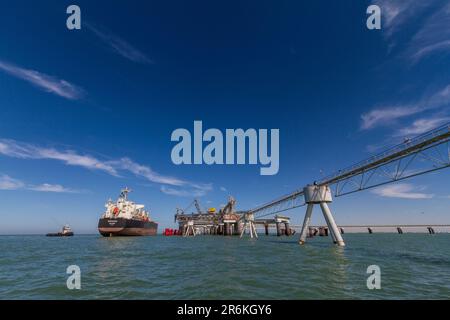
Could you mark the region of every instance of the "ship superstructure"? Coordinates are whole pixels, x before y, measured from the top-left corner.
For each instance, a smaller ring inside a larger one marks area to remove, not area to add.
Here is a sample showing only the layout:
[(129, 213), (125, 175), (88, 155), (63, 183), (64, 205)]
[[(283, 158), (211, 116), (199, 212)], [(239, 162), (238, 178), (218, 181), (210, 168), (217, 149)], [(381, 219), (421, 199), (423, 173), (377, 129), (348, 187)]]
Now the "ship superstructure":
[(74, 234), (69, 225), (67, 225), (67, 224), (63, 226), (60, 232), (54, 233), (49, 233), (45, 235), (47, 236), (54, 237), (58, 237), (73, 236)]
[(144, 209), (145, 206), (141, 204), (137, 204), (133, 202), (128, 200), (128, 193), (132, 191), (128, 188), (124, 188), (121, 192), (117, 201), (113, 202), (110, 198), (105, 205), (106, 210), (102, 216), (102, 218), (109, 218), (107, 219), (118, 218), (131, 219), (147, 221), (149, 220), (149, 212)]

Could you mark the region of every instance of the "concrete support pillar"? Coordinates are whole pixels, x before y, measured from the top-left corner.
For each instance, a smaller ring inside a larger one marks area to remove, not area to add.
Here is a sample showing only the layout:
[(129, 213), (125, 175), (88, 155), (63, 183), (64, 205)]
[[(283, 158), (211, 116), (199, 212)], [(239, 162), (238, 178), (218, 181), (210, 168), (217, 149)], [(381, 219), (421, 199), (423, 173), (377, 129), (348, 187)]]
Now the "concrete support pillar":
[[(333, 242), (333, 243), (337, 244), (337, 239), (335, 235), (330, 222), (327, 215), (324, 212), (324, 216), (327, 226), (327, 232), (324, 234), (329, 235), (330, 235)], [(323, 212), (323, 207), (322, 210)]]
[(227, 236), (230, 234), (230, 224), (228, 223), (224, 223), (224, 235)]
[(330, 234), (334, 242), (339, 246), (345, 246), (343, 239), (329, 208), (327, 204), (332, 202), (332, 197), (330, 188), (327, 186), (320, 186), (315, 184), (313, 185), (309, 185), (304, 188), (304, 193), (305, 201), (307, 204), (307, 208), (303, 224), (299, 242), (301, 244), (305, 243), (308, 233), (311, 216), (314, 204), (319, 204), (322, 210), (325, 220), (327, 224), (328, 228), (319, 228), (319, 235), (324, 236), (325, 232)]
[(196, 232), (194, 227), (194, 223), (193, 221), (189, 221), (188, 221), (186, 226), (185, 224), (185, 231), (183, 236), (187, 237), (188, 236), (195, 236), (196, 234)]
[(331, 233), (334, 234), (335, 240), (337, 245), (340, 246), (345, 246), (345, 244), (336, 224), (336, 223), (326, 202), (321, 202), (320, 205), (323, 213), (330, 225), (331, 229)]
[(276, 222), (276, 226), (277, 236), (281, 236), (281, 232), (280, 223), (278, 222)]
[(240, 235), (244, 226), (244, 224), (238, 221), (237, 223), (236, 221), (235, 235)]
[(257, 238), (258, 238), (258, 236), (256, 228), (256, 225), (252, 220), (251, 224), (250, 228), (251, 227), (253, 231), (253, 235)]
[(269, 234), (269, 226), (267, 223), (264, 225), (265, 229), (265, 235), (268, 236)]
[(309, 227), (310, 222), (314, 204), (310, 203), (307, 205), (307, 209), (306, 211), (302, 228), (300, 235), (299, 243), (303, 245), (306, 241), (307, 234)]
[(233, 236), (233, 225), (232, 223), (228, 223), (227, 226), (227, 235), (231, 236), (232, 234)]
[(316, 236), (317, 232), (317, 229), (313, 227), (309, 227), (307, 233), (306, 237), (308, 238), (312, 238), (312, 237)]
[(258, 238), (258, 236), (256, 230), (256, 225), (254, 221), (255, 220), (254, 217), (253, 213), (247, 213), (249, 214), (245, 214), (245, 220), (240, 236), (241, 238), (244, 234), (246, 229), (248, 228), (250, 237), (252, 238), (254, 237)]
[(290, 236), (290, 224), (287, 222), (283, 223), (285, 224), (285, 234), (286, 236)]

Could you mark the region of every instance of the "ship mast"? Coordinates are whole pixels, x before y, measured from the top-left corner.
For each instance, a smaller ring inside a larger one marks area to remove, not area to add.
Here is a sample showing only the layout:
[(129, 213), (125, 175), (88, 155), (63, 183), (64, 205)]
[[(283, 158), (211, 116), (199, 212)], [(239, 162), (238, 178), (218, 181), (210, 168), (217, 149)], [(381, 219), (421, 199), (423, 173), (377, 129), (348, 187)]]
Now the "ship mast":
[(125, 187), (125, 189), (122, 189), (121, 192), (120, 197), (124, 199), (125, 200), (127, 200), (128, 194), (128, 193), (132, 191), (131, 189), (128, 189), (128, 187)]

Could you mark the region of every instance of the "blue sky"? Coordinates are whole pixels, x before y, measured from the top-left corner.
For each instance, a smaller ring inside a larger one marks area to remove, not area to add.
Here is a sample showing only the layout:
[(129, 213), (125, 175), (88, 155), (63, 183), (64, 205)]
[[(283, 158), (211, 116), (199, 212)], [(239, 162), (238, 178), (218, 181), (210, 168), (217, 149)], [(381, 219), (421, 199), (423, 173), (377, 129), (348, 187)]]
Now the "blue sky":
[[(78, 232), (94, 232), (105, 201), (116, 197), (123, 186), (133, 188), (132, 199), (147, 206), (161, 227), (172, 226), (175, 207), (186, 207), (196, 195), (204, 207), (220, 207), (231, 193), (237, 200), (239, 209), (248, 209), (310, 183), (322, 175), (352, 164), (387, 146), (450, 121), (450, 7), (447, 1), (270, 1), (114, 1), (41, 1), (32, 5), (27, 1), (0, 0), (0, 49), (0, 198), (2, 205), (0, 233), (38, 233), (52, 230), (67, 222)], [(280, 128), (280, 172), (274, 176), (259, 176), (259, 165), (214, 166), (176, 166), (171, 162), (170, 153), (174, 143), (170, 141), (171, 132), (178, 128), (193, 129), (193, 120), (202, 120), (205, 128)], [(445, 170), (386, 187), (336, 199), (332, 206), (338, 223), (449, 223), (449, 171)], [(66, 7), (74, 2), (82, 8), (82, 30), (70, 31), (66, 28)], [(382, 31), (366, 29), (366, 8), (373, 2), (382, 8)], [(303, 217), (304, 207), (289, 213), (299, 224)], [(316, 212), (313, 218), (322, 221)]]

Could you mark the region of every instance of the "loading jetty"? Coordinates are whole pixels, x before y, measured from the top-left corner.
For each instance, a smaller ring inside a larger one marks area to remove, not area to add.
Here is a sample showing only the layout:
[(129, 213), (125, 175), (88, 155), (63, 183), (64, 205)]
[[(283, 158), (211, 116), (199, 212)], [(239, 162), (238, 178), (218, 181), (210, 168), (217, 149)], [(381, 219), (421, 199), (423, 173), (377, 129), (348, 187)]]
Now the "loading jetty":
[[(252, 219), (249, 215), (248, 211), (235, 211), (236, 201), (234, 197), (230, 196), (226, 205), (218, 211), (214, 208), (209, 208), (207, 211), (202, 209), (198, 200), (196, 199), (185, 209), (177, 208), (174, 221), (178, 224), (178, 229), (176, 235), (188, 236), (205, 235), (242, 236), (248, 233), (252, 237), (257, 237), (256, 227), (263, 228), (266, 235), (269, 235), (271, 230), (276, 230), (277, 236), (289, 236), (293, 235), (297, 232), (290, 226), (290, 218), (285, 216), (277, 215), (274, 217), (266, 219)], [(191, 207), (195, 207), (196, 212), (187, 213)]]
[[(364, 228), (370, 235), (376, 231), (394, 229), (398, 234), (402, 234), (408, 229), (417, 228), (430, 234), (435, 234), (438, 228), (447, 228), (447, 233), (449, 225), (408, 225), (360, 226), (339, 226), (336, 222), (329, 205), (333, 202), (333, 197), (339, 197), (411, 178), (450, 167), (450, 122), (439, 127), (412, 138), (405, 138), (403, 142), (359, 162), (326, 176), (290, 193), (247, 211), (235, 211), (236, 200), (230, 196), (228, 203), (217, 212), (213, 207), (205, 212), (201, 208), (197, 200), (192, 203), (198, 211), (188, 215), (187, 210), (178, 209), (174, 219), (179, 225), (179, 234), (186, 236), (194, 236), (199, 233), (215, 235), (244, 235), (247, 231), (251, 238), (258, 238), (257, 225), (264, 225), (265, 234), (269, 235), (269, 227), (275, 225), (278, 236), (285, 235), (289, 236), (295, 233), (295, 229), (291, 226), (289, 218), (278, 214), (286, 211), (302, 207), (307, 207), (300, 231), (299, 244), (305, 244), (307, 238), (317, 236), (330, 236), (334, 244), (344, 247), (345, 243), (342, 236), (346, 229)], [(327, 226), (311, 226), (311, 219), (314, 207), (319, 207)]]
[[(187, 237), (201, 235), (224, 236), (238, 236), (242, 237), (247, 234), (252, 238), (258, 238), (258, 231), (266, 236), (275, 235), (279, 237), (284, 236), (292, 236), (299, 233), (302, 229), (302, 225), (295, 225), (291, 224), (291, 217), (280, 215), (268, 218), (257, 218), (256, 220), (250, 211), (235, 211), (236, 200), (230, 196), (226, 205), (218, 211), (214, 208), (209, 208), (207, 211), (202, 209), (198, 200), (196, 199), (185, 209), (177, 208), (174, 221), (178, 224), (178, 229), (166, 229), (163, 234), (166, 236), (182, 236)], [(450, 233), (450, 225), (446, 224), (425, 224), (421, 225), (417, 224), (386, 224), (384, 225), (338, 225), (337, 227), (340, 234), (349, 233), (366, 233), (370, 234), (383, 233), (395, 233), (399, 234), (410, 233), (427, 233), (432, 235), (438, 233)], [(332, 236), (328, 225), (310, 225), (306, 233), (307, 238)], [(187, 213), (191, 207), (194, 207), (195, 212)]]

